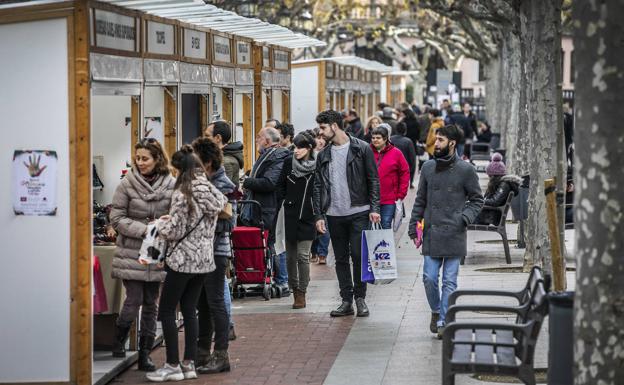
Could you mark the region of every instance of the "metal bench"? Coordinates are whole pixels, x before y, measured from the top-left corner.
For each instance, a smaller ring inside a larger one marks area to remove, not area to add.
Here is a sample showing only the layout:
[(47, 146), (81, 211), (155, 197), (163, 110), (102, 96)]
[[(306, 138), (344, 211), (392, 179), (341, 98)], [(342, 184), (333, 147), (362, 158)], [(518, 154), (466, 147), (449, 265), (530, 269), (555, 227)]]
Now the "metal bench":
[(461, 305), (449, 308), (449, 312), (453, 320), (456, 313), (460, 311), (496, 311), (517, 314), (516, 323), (472, 322), (450, 322), (446, 327), (443, 333), (442, 371), (442, 385), (455, 385), (455, 374), (465, 374), (469, 373), (505, 375), (517, 377), (526, 385), (535, 385), (536, 381), (533, 367), (535, 348), (543, 321), (548, 311), (547, 294), (542, 280), (537, 280), (530, 299), (526, 304), (518, 306), (470, 305)]
[(449, 308), (447, 312), (446, 319), (451, 323), (454, 319), (455, 312), (465, 308), (458, 307), (463, 305), (455, 305), (460, 297), (502, 297), (515, 298), (517, 302), (517, 305), (524, 305), (530, 301), (532, 294), (535, 290), (538, 281), (544, 281), (544, 277), (541, 268), (534, 266), (531, 270), (525, 286), (521, 290), (517, 291), (487, 290), (455, 290), (449, 297), (448, 304)]
[(489, 161), (491, 156), (491, 150), (490, 143), (480, 142), (473, 142), (471, 146), (471, 160), (475, 161), (476, 160), (484, 160)]
[[(507, 215), (511, 206), (511, 202), (514, 196), (514, 192), (510, 192), (504, 205), (499, 207), (483, 206), (482, 210), (488, 210), (499, 211), (501, 215), (500, 218), (499, 223), (495, 225), (487, 224), (489, 225), (475, 224), (468, 225), (467, 230), (472, 231), (484, 231), (495, 232), (501, 235), (505, 253), (506, 263), (511, 265), (511, 259), (508, 239), (506, 229), (506, 221)], [(461, 264), (464, 264), (465, 257), (462, 257)]]

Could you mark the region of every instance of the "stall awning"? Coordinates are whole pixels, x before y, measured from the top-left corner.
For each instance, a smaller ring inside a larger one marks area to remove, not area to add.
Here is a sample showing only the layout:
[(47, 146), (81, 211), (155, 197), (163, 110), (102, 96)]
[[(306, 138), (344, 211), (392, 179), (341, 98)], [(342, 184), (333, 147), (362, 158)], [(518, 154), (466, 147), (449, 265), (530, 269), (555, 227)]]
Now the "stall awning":
[(119, 6), (144, 12), (166, 18), (178, 20), (187, 23), (212, 29), (217, 31), (231, 33), (238, 36), (246, 37), (258, 42), (276, 45), (291, 49), (326, 45), (325, 42), (312, 38), (300, 33), (296, 33), (286, 28), (253, 18), (246, 18), (235, 13), (223, 10), (213, 5), (206, 4), (201, 0), (102, 0), (105, 2), (112, 3)]

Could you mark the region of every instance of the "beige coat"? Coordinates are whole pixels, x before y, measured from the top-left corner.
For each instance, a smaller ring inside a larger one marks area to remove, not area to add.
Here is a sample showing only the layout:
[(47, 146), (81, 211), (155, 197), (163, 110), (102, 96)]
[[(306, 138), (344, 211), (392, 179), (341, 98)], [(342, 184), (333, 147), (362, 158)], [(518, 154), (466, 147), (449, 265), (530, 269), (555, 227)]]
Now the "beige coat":
[(161, 176), (151, 185), (143, 179), (137, 170), (133, 168), (124, 178), (114, 193), (110, 218), (111, 222), (117, 233), (117, 246), (113, 263), (112, 277), (127, 280), (152, 281), (164, 281), (165, 273), (163, 269), (153, 265), (142, 265), (138, 261), (140, 247), (149, 222), (168, 213), (175, 182), (175, 180), (171, 175)]
[[(201, 173), (193, 180), (192, 185), (193, 208), (189, 211), (187, 200), (184, 194), (178, 190), (174, 191), (171, 202), (170, 219), (165, 221), (159, 221), (159, 234), (170, 243), (165, 261), (168, 267), (177, 272), (184, 273), (208, 273), (215, 270), (213, 243), (218, 214), (223, 210), (228, 201), (226, 197), (206, 178), (205, 174)], [(183, 236), (188, 233), (187, 238)]]

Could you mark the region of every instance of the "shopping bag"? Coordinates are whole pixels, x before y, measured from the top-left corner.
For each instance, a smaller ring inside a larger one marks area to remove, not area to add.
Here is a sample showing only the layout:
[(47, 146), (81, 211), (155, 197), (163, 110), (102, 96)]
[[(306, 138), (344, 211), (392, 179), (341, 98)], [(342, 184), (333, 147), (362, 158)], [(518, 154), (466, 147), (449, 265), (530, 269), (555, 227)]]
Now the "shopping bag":
[(394, 232), (398, 231), (398, 230), (402, 223), (403, 218), (405, 217), (405, 213), (403, 201), (399, 199), (395, 203), (395, 211), (393, 219), (393, 230)]
[(147, 232), (142, 242), (139, 252), (139, 262), (145, 265), (162, 263), (167, 251), (167, 242), (160, 236), (158, 230), (158, 220), (147, 225)]
[(420, 248), (422, 246), (424, 233), (424, 218), (416, 223), (416, 238), (414, 238), (416, 248)]
[(398, 276), (394, 235), (392, 229), (381, 229), (380, 224), (374, 224), (370, 230), (365, 230), (362, 232), (361, 251), (362, 258), (361, 269), (361, 278), (363, 282), (375, 284), (387, 284), (395, 280)]
[(286, 252), (285, 235), (285, 227), (284, 210), (283, 205), (279, 208), (276, 223), (274, 248), (276, 255)]

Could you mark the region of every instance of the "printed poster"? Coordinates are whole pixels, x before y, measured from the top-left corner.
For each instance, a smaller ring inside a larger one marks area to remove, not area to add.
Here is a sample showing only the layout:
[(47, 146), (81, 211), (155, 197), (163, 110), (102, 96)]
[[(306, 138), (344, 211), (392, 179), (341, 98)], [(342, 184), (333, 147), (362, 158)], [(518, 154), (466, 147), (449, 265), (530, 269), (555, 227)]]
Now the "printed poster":
[(140, 138), (153, 138), (158, 140), (162, 145), (164, 142), (164, 131), (161, 117), (144, 117), (144, 131)]
[(52, 216), (56, 215), (57, 207), (56, 195), (57, 179), (57, 171), (58, 159), (56, 151), (34, 150), (15, 150), (13, 158), (12, 174), (13, 176), (13, 206), (15, 215), (27, 215), (32, 216), (47, 215)]

